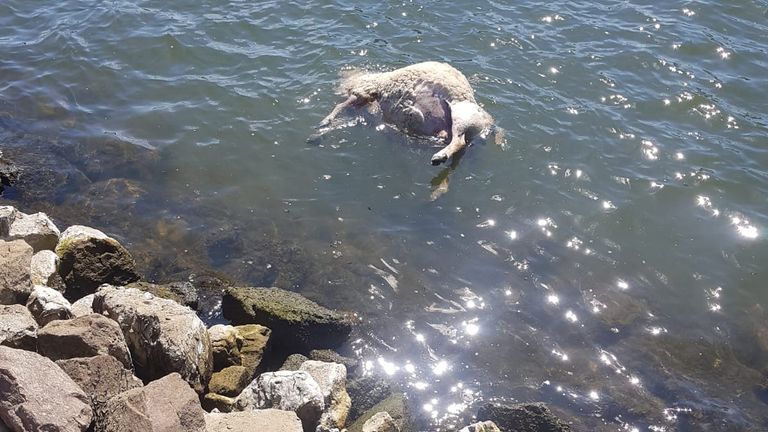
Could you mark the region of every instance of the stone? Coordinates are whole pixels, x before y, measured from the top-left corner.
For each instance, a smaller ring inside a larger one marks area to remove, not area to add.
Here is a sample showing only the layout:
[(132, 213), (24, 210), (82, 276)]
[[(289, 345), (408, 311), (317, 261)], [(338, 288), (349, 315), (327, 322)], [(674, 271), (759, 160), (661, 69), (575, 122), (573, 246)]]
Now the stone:
[(303, 363), (309, 360), (307, 357), (301, 354), (290, 354), (285, 360), (279, 370), (284, 371), (297, 371)]
[(21, 169), (11, 162), (2, 158), (2, 154), (0, 151), (0, 192), (2, 192), (4, 186), (10, 186), (15, 183), (18, 179), (21, 173)]
[(368, 375), (349, 381), (347, 385), (347, 389), (352, 401), (352, 406), (348, 418), (353, 421), (382, 401), (392, 395), (392, 391), (391, 387), (387, 381), (379, 377), (372, 375)]
[(76, 300), (95, 291), (101, 284), (111, 284), (122, 286), (138, 280), (139, 276), (136, 271), (134, 258), (120, 243), (101, 232), (92, 228), (76, 225), (68, 228), (63, 232), (56, 248), (56, 253), (60, 259), (59, 273), (65, 283), (67, 296), (72, 300)]
[(33, 251), (32, 247), (22, 240), (10, 241), (6, 241), (0, 240), (0, 304), (25, 304), (32, 290), (33, 285), (31, 281), (31, 260), (33, 255)]
[(36, 252), (43, 250), (53, 250), (56, 246), (59, 240), (60, 234), (59, 230), (46, 214), (42, 213), (37, 213), (28, 215), (18, 212), (9, 230), (8, 238), (12, 240), (20, 239), (28, 243), (33, 249)]
[(37, 345), (37, 335), (38, 325), (29, 311), (24, 305), (0, 305), (0, 345), (32, 351), (36, 351)]
[(92, 306), (95, 294), (90, 294), (72, 303), (71, 310), (74, 317), (79, 317), (87, 315), (94, 313)]
[(129, 370), (133, 370), (133, 366), (130, 353), (120, 326), (114, 321), (100, 314), (92, 314), (68, 320), (53, 321), (38, 331), (38, 352), (54, 361), (64, 359), (102, 355), (110, 355), (119, 361), (123, 367)]
[(152, 380), (177, 371), (198, 393), (202, 393), (211, 375), (213, 361), (210, 341), (206, 327), (192, 310), (173, 301), (156, 297), (151, 294), (135, 289), (128, 289), (105, 285), (99, 289), (94, 298), (93, 307), (95, 312), (108, 316), (119, 324), (128, 345), (138, 376), (146, 381)]
[(189, 282), (175, 282), (164, 284), (154, 284), (146, 282), (133, 282), (125, 286), (129, 288), (136, 288), (144, 291), (149, 292), (158, 297), (173, 300), (182, 305), (189, 307), (195, 311), (198, 307), (198, 294), (196, 288)]
[(298, 417), (293, 412), (274, 409), (265, 409), (256, 411), (225, 413), (206, 413), (205, 418), (208, 432), (253, 432), (257, 431), (294, 432), (303, 432), (302, 424)]
[(237, 365), (241, 365), (240, 350), (243, 341), (239, 333), (233, 326), (229, 325), (218, 324), (209, 328), (208, 332), (211, 343), (214, 366), (214, 370), (221, 370), (229, 366)]
[(328, 349), (323, 349), (321, 350), (313, 350), (309, 352), (309, 359), (326, 362), (337, 363), (343, 364), (350, 373), (356, 369), (359, 363), (357, 359), (347, 357), (343, 356), (332, 350)]
[(214, 393), (208, 393), (203, 396), (202, 402), (201, 400), (203, 409), (210, 412), (214, 410), (218, 410), (220, 412), (232, 412), (235, 408), (236, 399)]
[(269, 343), (271, 336), (271, 330), (264, 326), (256, 324), (248, 324), (246, 325), (240, 325), (235, 327), (239, 336), (242, 340), (242, 344), (239, 349), (240, 353), (240, 364), (247, 369), (251, 379), (256, 371), (269, 347)]
[(261, 324), (272, 330), (275, 343), (292, 351), (306, 351), (338, 346), (346, 341), (352, 329), (352, 322), (345, 314), (325, 308), (296, 293), (276, 288), (261, 288), (237, 287), (228, 289), (223, 297), (222, 308), (224, 316), (236, 324)]
[(321, 426), (328, 429), (337, 428), (342, 428), (345, 424), (351, 405), (351, 400), (346, 390), (346, 367), (342, 364), (308, 360), (301, 365), (299, 370), (309, 373), (319, 386), (325, 402), (325, 409), (320, 421)]
[(501, 432), (499, 428), (491, 421), (486, 421), (484, 422), (478, 422), (463, 428), (458, 432)]
[(0, 420), (13, 431), (58, 431), (63, 432), (88, 430), (93, 415), (88, 397), (72, 379), (52, 361), (34, 352), (0, 346)]
[(399, 430), (403, 432), (410, 432), (414, 430), (412, 423), (410, 412), (407, 405), (405, 397), (402, 393), (390, 394), (392, 395), (380, 402), (364, 413), (353, 423), (347, 428), (348, 432), (362, 432), (364, 424), (378, 413), (385, 412), (389, 414), (394, 421)]
[(386, 412), (380, 412), (375, 414), (363, 424), (362, 428), (362, 432), (400, 432), (400, 430), (392, 417)]
[(55, 320), (64, 320), (72, 318), (71, 305), (60, 292), (48, 287), (39, 285), (35, 285), (27, 301), (27, 307), (39, 325), (42, 327)]
[(115, 358), (109, 355), (102, 354), (96, 356), (64, 359), (54, 362), (88, 395), (94, 413), (97, 418), (103, 417), (105, 405), (112, 397), (131, 389), (143, 387), (143, 382), (133, 375), (132, 371), (125, 368), (123, 364)]
[(31, 261), (31, 275), (32, 283), (36, 285), (41, 285), (50, 286), (49, 282), (52, 282), (54, 277), (58, 275), (57, 270), (58, 257), (53, 251), (45, 249), (34, 254)]
[(197, 394), (179, 374), (173, 373), (139, 388), (135, 388), (121, 393), (109, 399), (103, 409), (104, 415), (97, 420), (95, 431), (100, 432), (173, 432), (206, 432), (205, 413), (201, 407)]
[(482, 421), (489, 420), (496, 424), (498, 428), (503, 432), (559, 432), (570, 431), (570, 427), (555, 416), (545, 403), (525, 403), (511, 405), (487, 404), (480, 408), (478, 412), (477, 418)]
[(14, 220), (18, 212), (14, 207), (10, 206), (0, 206), (0, 238), (5, 238), (9, 235), (10, 227)]
[(213, 373), (208, 384), (208, 389), (210, 392), (226, 396), (235, 397), (239, 395), (242, 391), (251, 381), (251, 377), (245, 367), (241, 366), (230, 366), (218, 372)]
[(237, 409), (241, 411), (247, 411), (268, 408), (274, 408), (294, 412), (301, 419), (304, 430), (314, 430), (318, 423), (325, 407), (323, 395), (319, 386), (309, 373), (302, 371), (279, 371), (266, 373), (261, 375), (245, 388), (236, 400)]

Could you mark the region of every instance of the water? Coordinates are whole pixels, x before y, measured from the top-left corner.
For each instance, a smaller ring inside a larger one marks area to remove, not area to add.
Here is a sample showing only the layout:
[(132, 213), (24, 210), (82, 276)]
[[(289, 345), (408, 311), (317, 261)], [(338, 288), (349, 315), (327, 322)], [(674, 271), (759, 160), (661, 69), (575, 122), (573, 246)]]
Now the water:
[[(19, 187), (7, 190), (3, 199), (29, 210), (45, 210), (61, 224), (90, 223), (125, 241), (149, 279), (166, 280), (212, 272), (240, 283), (289, 287), (329, 306), (359, 311), (364, 321), (357, 341), (347, 348), (362, 358), (370, 371), (387, 374), (405, 387), (425, 430), (450, 430), (484, 400), (546, 401), (584, 430), (765, 430), (767, 393), (760, 386), (768, 354), (766, 304), (768, 160), (766, 107), (768, 27), (765, 1), (601, 2), (561, 5), (548, 2), (294, 2), (4, 0), (0, 5), (0, 136), (5, 154), (36, 170)], [(430, 167), (431, 146), (363, 123), (332, 132), (318, 145), (306, 144), (314, 127), (339, 99), (332, 93), (341, 70), (353, 67), (386, 70), (424, 60), (447, 61), (468, 75), (480, 101), (506, 132), (502, 147), (490, 142), (473, 146), (453, 168)], [(447, 178), (448, 191), (431, 199)]]

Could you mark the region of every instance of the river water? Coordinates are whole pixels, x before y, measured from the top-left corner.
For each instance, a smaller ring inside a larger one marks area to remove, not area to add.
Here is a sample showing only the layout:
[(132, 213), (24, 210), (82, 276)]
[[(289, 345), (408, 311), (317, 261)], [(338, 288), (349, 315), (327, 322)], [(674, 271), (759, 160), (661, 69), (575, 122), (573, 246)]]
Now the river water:
[[(346, 350), (362, 359), (366, 370), (390, 376), (406, 390), (423, 430), (451, 430), (483, 401), (544, 401), (573, 421), (577, 430), (767, 430), (768, 395), (761, 384), (768, 361), (767, 219), (768, 197), (768, 57), (768, 5), (763, 1), (600, 1), (573, 3), (488, 1), (165, 1), (1, 0), (0, 5), (0, 147), (7, 156), (28, 167), (26, 181), (6, 191), (1, 201), (48, 213), (61, 224), (86, 223), (111, 233), (133, 251), (146, 278), (162, 281), (214, 273), (246, 285), (274, 285), (298, 291), (324, 305), (356, 311), (363, 321), (357, 338)], [(477, 143), (452, 167), (433, 167), (428, 163), (434, 147), (358, 119), (310, 144), (313, 128), (339, 100), (333, 91), (343, 69), (388, 70), (424, 60), (447, 61), (467, 75), (483, 105), (505, 132), (500, 142)], [(214, 301), (206, 319), (218, 320)]]

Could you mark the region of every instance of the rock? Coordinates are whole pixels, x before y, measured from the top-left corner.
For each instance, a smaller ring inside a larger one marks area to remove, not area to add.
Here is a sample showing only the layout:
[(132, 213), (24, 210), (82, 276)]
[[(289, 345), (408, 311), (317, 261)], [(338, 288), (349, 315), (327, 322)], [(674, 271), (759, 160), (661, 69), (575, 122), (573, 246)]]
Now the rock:
[(387, 381), (375, 376), (368, 375), (351, 381), (347, 384), (347, 389), (352, 401), (352, 406), (349, 414), (348, 419), (354, 420), (380, 402), (388, 398), (392, 393), (391, 387)]
[(5, 238), (9, 235), (10, 227), (14, 220), (18, 212), (14, 207), (10, 206), (0, 206), (0, 238)]
[(0, 157), (0, 192), (2, 192), (4, 186), (10, 186), (15, 183), (18, 179), (21, 171), (15, 164)]
[(462, 428), (459, 432), (501, 432), (499, 428), (491, 421), (486, 421), (484, 422), (479, 422)]
[(239, 336), (242, 340), (242, 344), (239, 349), (240, 353), (240, 364), (247, 369), (250, 377), (252, 378), (261, 362), (264, 355), (267, 351), (272, 331), (268, 328), (257, 324), (249, 324), (245, 325), (240, 325), (235, 327)]
[(346, 390), (346, 369), (344, 365), (336, 363), (331, 363), (312, 360), (308, 360), (301, 365), (299, 370), (309, 373), (319, 386), (325, 402), (325, 410), (320, 421), (320, 425), (328, 429), (337, 428), (341, 428), (345, 425), (351, 404), (351, 400)]
[(369, 420), (365, 422), (362, 428), (362, 432), (401, 432), (393, 418), (387, 412), (380, 412), (373, 415)]
[(38, 352), (54, 361), (64, 359), (102, 355), (109, 355), (119, 360), (124, 368), (133, 371), (133, 366), (127, 344), (120, 327), (116, 322), (100, 314), (92, 314), (68, 320), (53, 321), (38, 331)]
[(39, 285), (51, 286), (50, 282), (54, 282), (54, 278), (58, 276), (57, 269), (58, 258), (54, 252), (46, 249), (47, 250), (42, 250), (34, 254), (31, 260), (31, 274), (32, 284)]
[(495, 404), (487, 404), (480, 408), (477, 417), (481, 421), (489, 420), (495, 423), (502, 432), (559, 432), (570, 431), (570, 427), (555, 416), (544, 403), (525, 403), (506, 406)]
[(243, 340), (239, 333), (233, 326), (229, 325), (218, 324), (209, 328), (208, 332), (211, 343), (214, 366), (214, 370), (221, 370), (229, 366), (237, 365), (241, 365), (240, 347), (242, 346)]
[(197, 394), (177, 373), (172, 373), (141, 388), (132, 389), (119, 394), (110, 399), (104, 407), (104, 415), (97, 420), (95, 431), (100, 432), (206, 432), (205, 413), (202, 409)]
[(228, 397), (214, 393), (206, 393), (202, 400), (202, 405), (203, 409), (210, 412), (215, 409), (221, 412), (232, 412), (235, 408), (236, 399)]
[(198, 393), (202, 393), (211, 375), (213, 361), (210, 340), (205, 326), (192, 310), (173, 301), (155, 297), (151, 294), (135, 289), (127, 289), (106, 285), (101, 287), (94, 297), (93, 308), (95, 312), (103, 314), (118, 322), (128, 345), (138, 376), (145, 380), (152, 380), (172, 372), (178, 372)]
[(102, 284), (112, 284), (120, 286), (139, 280), (135, 267), (135, 261), (127, 250), (118, 242), (95, 229), (76, 225), (68, 228), (62, 233), (61, 238), (56, 248), (56, 253), (60, 259), (59, 272), (67, 288), (67, 296), (71, 299), (75, 300), (92, 293)]
[(35, 252), (43, 250), (53, 250), (59, 241), (60, 231), (45, 213), (37, 213), (28, 215), (18, 212), (9, 230), (8, 238), (12, 240), (22, 239), (29, 244)]
[(358, 360), (353, 358), (345, 357), (330, 349), (324, 349), (322, 350), (313, 350), (309, 352), (309, 359), (318, 361), (343, 364), (346, 368), (348, 372), (351, 372), (357, 368), (358, 364)]
[(386, 399), (377, 404), (358, 418), (353, 424), (348, 427), (348, 432), (362, 432), (364, 424), (375, 415), (381, 412), (385, 412), (389, 414), (394, 421), (399, 430), (403, 432), (411, 432), (414, 430), (412, 425), (410, 413), (404, 396), (401, 392), (391, 395)]
[(37, 343), (37, 335), (38, 325), (29, 311), (24, 305), (0, 305), (0, 345), (32, 351), (36, 351)]
[(226, 396), (235, 397), (239, 395), (242, 391), (251, 381), (251, 377), (245, 367), (241, 366), (230, 366), (218, 372), (213, 373), (208, 384), (208, 389), (210, 392)]
[(285, 360), (279, 370), (284, 371), (297, 371), (303, 363), (309, 360), (307, 357), (301, 354), (290, 354)]
[(352, 322), (343, 314), (321, 306), (296, 293), (276, 288), (254, 288), (240, 287), (228, 289), (223, 298), (222, 308), (224, 316), (237, 324), (260, 324), (272, 329), (274, 341), (286, 349), (307, 351), (341, 345), (348, 337), (352, 329)]
[(293, 412), (274, 409), (267, 409), (258, 411), (223, 413), (206, 413), (205, 418), (208, 432), (252, 432), (257, 431), (302, 432), (302, 425), (300, 420)]
[(32, 315), (41, 327), (55, 320), (64, 320), (72, 318), (71, 305), (60, 292), (48, 287), (39, 285), (35, 285), (27, 301), (26, 305)]
[(89, 398), (71, 378), (53, 362), (37, 353), (0, 346), (0, 419), (13, 431), (85, 431), (91, 423), (92, 415)]
[(134, 282), (125, 286), (128, 288), (136, 288), (151, 293), (155, 296), (175, 301), (180, 304), (192, 308), (190, 309), (196, 310), (198, 306), (198, 294), (196, 288), (189, 282), (174, 282), (166, 284), (155, 284), (144, 282)]
[(246, 411), (268, 408), (273, 408), (295, 412), (300, 419), (305, 430), (314, 430), (325, 408), (324, 399), (319, 386), (309, 373), (302, 371), (280, 371), (262, 374), (247, 387), (243, 391), (236, 399), (237, 410)]
[(33, 254), (33, 249), (25, 242), (21, 240), (11, 241), (6, 241), (0, 240), (0, 304), (25, 304), (32, 290), (33, 285), (31, 281), (31, 261)]
[(92, 306), (95, 294), (90, 294), (72, 303), (71, 310), (74, 317), (78, 317), (88, 315), (94, 313)]
[(127, 390), (143, 387), (143, 383), (117, 359), (109, 355), (102, 354), (97, 356), (65, 359), (56, 361), (56, 364), (89, 396), (94, 415), (98, 418), (103, 417), (104, 408), (109, 399)]

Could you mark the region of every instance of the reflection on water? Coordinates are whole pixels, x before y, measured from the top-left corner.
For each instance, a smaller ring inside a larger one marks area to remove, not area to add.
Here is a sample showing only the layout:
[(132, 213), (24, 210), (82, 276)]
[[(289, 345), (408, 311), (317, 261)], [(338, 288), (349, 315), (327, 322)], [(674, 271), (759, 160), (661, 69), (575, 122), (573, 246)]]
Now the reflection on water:
[[(359, 311), (365, 321), (349, 349), (362, 359), (365, 373), (382, 374), (402, 384), (420, 416), (423, 430), (450, 429), (473, 414), (478, 401), (545, 401), (572, 418), (579, 430), (761, 430), (765, 425), (764, 365), (768, 358), (765, 277), (766, 178), (765, 51), (768, 41), (764, 5), (754, 1), (629, 4), (610, 0), (560, 6), (536, 1), (473, 3), (268, 3), (119, 1), (96, 5), (78, 0), (31, 2), (12, 0), (0, 3), (0, 141), (5, 156), (34, 169), (2, 197), (31, 211), (47, 211), (62, 225), (87, 222), (113, 234), (132, 250), (150, 280), (192, 279), (202, 286), (217, 287), (216, 279), (294, 289), (327, 306)], [(427, 163), (433, 144), (410, 139), (362, 115), (308, 143), (316, 124), (337, 100), (333, 92), (340, 71), (356, 67), (384, 70), (431, 58), (450, 62), (469, 76), (481, 102), (505, 131), (503, 146), (480, 142), (449, 166), (435, 169)], [(210, 289), (207, 320), (217, 321), (215, 289)]]

